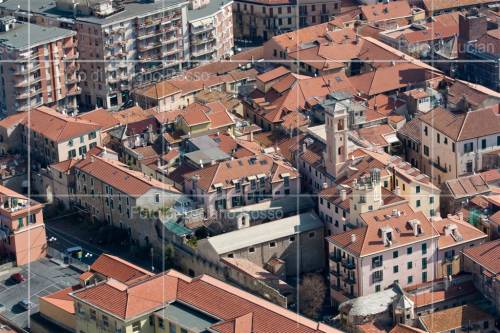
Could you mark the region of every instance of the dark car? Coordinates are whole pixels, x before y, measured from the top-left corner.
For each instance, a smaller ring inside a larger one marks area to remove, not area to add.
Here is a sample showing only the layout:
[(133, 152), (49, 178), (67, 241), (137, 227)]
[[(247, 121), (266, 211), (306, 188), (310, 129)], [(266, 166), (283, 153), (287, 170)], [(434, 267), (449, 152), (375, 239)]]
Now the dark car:
[(16, 283), (20, 283), (26, 281), (26, 277), (20, 273), (15, 273), (11, 275), (11, 280), (15, 282)]

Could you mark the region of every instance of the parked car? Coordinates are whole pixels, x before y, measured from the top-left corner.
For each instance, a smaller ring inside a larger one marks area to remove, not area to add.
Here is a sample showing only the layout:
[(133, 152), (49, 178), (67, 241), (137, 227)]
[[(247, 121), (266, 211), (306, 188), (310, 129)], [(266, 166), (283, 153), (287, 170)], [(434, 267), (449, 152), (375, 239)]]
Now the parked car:
[(35, 306), (35, 304), (28, 299), (24, 299), (20, 301), (19, 304), (23, 309), (28, 310), (33, 309)]
[(20, 283), (26, 281), (26, 277), (21, 273), (18, 272), (11, 275), (10, 279), (16, 283)]

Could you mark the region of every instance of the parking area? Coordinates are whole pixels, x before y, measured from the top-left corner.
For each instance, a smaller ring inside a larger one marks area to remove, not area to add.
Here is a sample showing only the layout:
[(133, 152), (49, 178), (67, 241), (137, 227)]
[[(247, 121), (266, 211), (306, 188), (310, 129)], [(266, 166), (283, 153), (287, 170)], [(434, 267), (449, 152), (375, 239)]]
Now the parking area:
[[(79, 281), (79, 272), (68, 267), (62, 267), (46, 259), (42, 259), (27, 266), (21, 267), (21, 273), (27, 280), (17, 283), (10, 278), (10, 274), (6, 274), (0, 277), (0, 310), (4, 316), (18, 325), (23, 328), (28, 327), (30, 316), (38, 311), (38, 297), (44, 296), (70, 286), (77, 284)], [(32, 309), (27, 310), (20, 305), (20, 302), (28, 299), (33, 303)]]

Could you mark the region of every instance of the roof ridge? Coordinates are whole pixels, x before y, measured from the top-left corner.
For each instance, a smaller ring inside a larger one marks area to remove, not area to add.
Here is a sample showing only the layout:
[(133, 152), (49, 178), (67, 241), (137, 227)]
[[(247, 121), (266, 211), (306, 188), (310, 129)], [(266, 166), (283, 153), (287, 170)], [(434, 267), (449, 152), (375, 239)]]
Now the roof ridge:
[(466, 123), (468, 115), (469, 115), (469, 111), (467, 111), (461, 125), (460, 130), (457, 137), (457, 141), (460, 140), (461, 135)]

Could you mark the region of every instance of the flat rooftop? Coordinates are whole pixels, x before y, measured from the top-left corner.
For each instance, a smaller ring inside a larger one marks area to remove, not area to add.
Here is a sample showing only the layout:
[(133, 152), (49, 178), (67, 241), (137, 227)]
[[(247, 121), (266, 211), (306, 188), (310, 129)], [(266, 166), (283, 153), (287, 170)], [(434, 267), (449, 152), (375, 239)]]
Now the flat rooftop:
[(192, 10), (188, 10), (187, 17), (189, 22), (198, 20), (206, 18), (213, 15), (217, 12), (223, 7), (229, 4), (232, 4), (233, 0), (221, 0), (223, 1), (215, 0), (211, 0), (210, 3), (203, 7), (196, 9)]
[(179, 302), (173, 302), (165, 307), (165, 308), (156, 312), (156, 315), (166, 320), (177, 324), (181, 324), (191, 332), (199, 333), (204, 332), (215, 323), (219, 321), (218, 320), (201, 312)]
[(7, 47), (21, 50), (26, 49), (30, 49), (36, 46), (68, 37), (76, 35), (76, 32), (69, 30), (56, 27), (46, 27), (34, 24), (26, 23), (16, 23), (16, 26), (12, 29), (6, 32), (0, 32), (0, 45)]
[(10, 11), (20, 11), (36, 13), (46, 16), (86, 22), (98, 24), (102, 25), (106, 25), (144, 16), (157, 12), (161, 12), (171, 7), (181, 5), (187, 5), (188, 2), (183, 0), (163, 0), (155, 2), (146, 3), (146, 2), (138, 3), (123, 3), (124, 10), (118, 11), (114, 14), (105, 17), (87, 16), (77, 16), (75, 20), (73, 17), (73, 13), (57, 9), (55, 0), (8, 0), (0, 4), (0, 7)]

